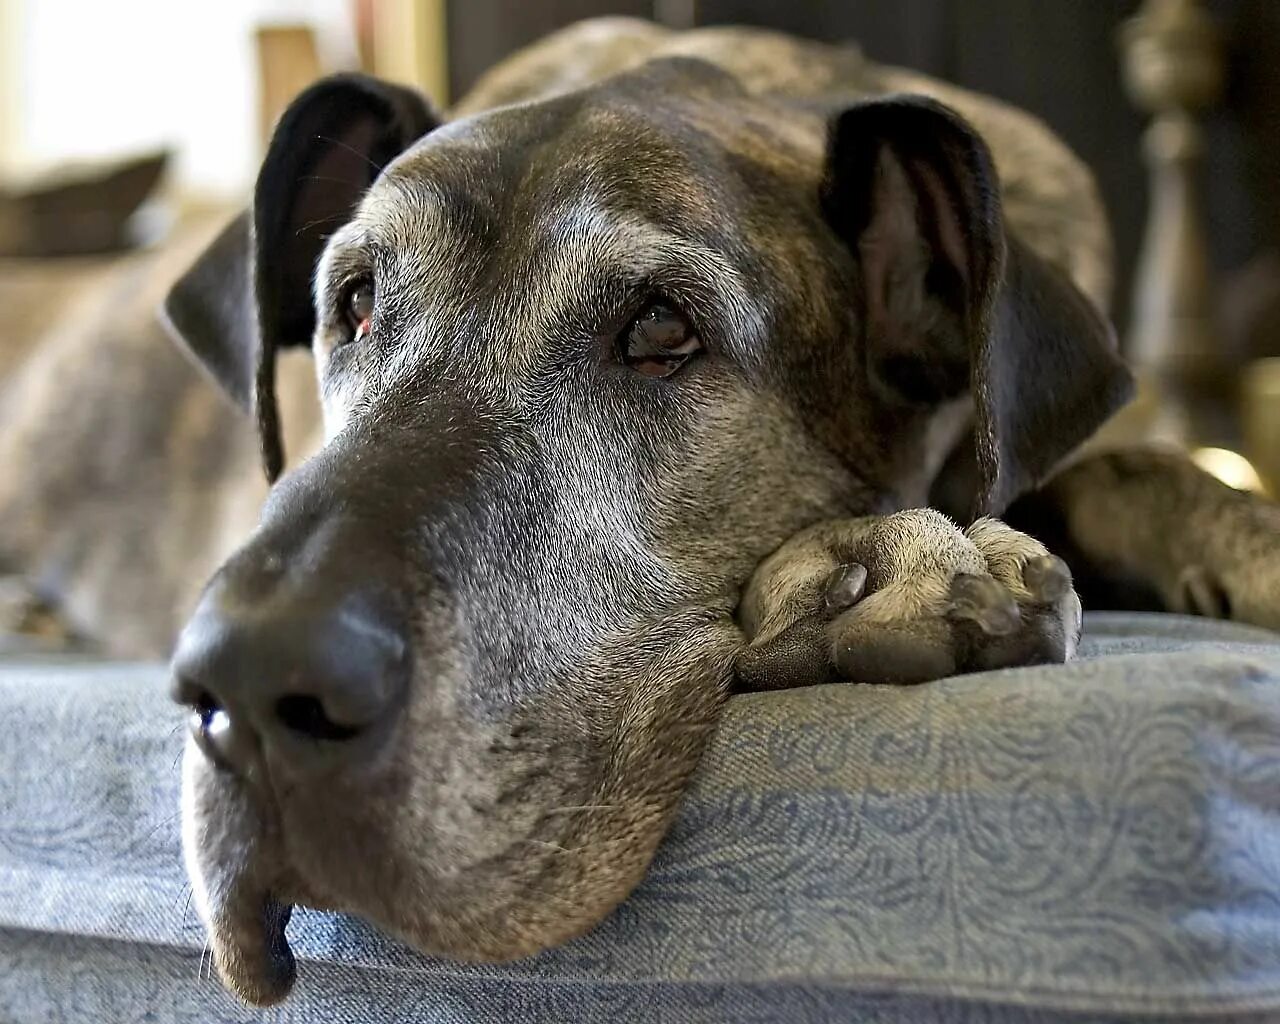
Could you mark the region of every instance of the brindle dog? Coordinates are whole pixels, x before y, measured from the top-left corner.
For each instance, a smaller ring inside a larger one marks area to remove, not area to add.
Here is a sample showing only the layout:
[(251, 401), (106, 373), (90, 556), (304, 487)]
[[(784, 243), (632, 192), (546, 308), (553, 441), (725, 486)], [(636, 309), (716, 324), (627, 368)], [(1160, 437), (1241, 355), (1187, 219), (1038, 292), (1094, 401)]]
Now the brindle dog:
[[(232, 224), (176, 285), (165, 304), (174, 333), (243, 409), (254, 408), (269, 476), (281, 472), (280, 351), (310, 347), (322, 405), (324, 443), (271, 490), (256, 530), (214, 575), (176, 646), (173, 686), (193, 725), (184, 763), (183, 845), (222, 978), (251, 1003), (282, 999), (295, 974), (283, 927), (294, 902), (359, 913), (421, 949), (460, 958), (514, 958), (566, 940), (597, 923), (641, 879), (734, 681), (759, 688), (833, 679), (913, 683), (968, 669), (1068, 659), (1075, 647), (1080, 605), (1065, 565), (1039, 541), (989, 516), (1035, 515), (1083, 584), (1139, 586), (1156, 603), (1280, 627), (1280, 509), (1221, 486), (1176, 455), (1091, 455), (1052, 475), (1126, 398), (1131, 386), (1103, 314), (1110, 260), (1104, 218), (1088, 172), (1038, 121), (994, 102), (839, 49), (740, 28), (673, 34), (642, 22), (611, 20), (577, 25), (510, 59), (441, 122), (415, 93), (353, 75), (310, 88), (280, 120), (249, 213)], [(245, 439), (180, 367), (130, 333), (75, 400), (77, 443), (30, 400), (7, 399), (15, 444), (54, 446), (74, 465), (113, 460), (99, 490), (142, 517), (140, 486), (185, 461), (176, 485), (153, 484), (164, 515), (145, 558), (165, 596), (153, 617), (162, 636), (181, 590), (172, 579), (215, 558), (249, 482)], [(76, 596), (81, 616), (129, 616), (81, 581), (91, 560), (32, 525), (8, 555)], [(95, 448), (86, 400), (107, 384), (155, 403)], [(26, 382), (66, 393), (53, 371), (75, 365), (70, 342)], [(75, 477), (46, 463), (25, 481), (69, 494)], [(3, 493), (6, 511), (53, 501)], [(217, 493), (223, 508), (193, 507), (193, 497)]]

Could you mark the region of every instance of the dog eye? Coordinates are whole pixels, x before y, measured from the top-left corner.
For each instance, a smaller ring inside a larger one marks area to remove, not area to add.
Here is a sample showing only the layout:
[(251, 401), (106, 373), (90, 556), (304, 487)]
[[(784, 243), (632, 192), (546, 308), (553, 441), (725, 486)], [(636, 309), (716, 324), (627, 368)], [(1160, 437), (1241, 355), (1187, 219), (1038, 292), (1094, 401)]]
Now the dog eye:
[(703, 349), (701, 339), (685, 315), (665, 300), (655, 300), (650, 302), (622, 333), (619, 338), (620, 355), (625, 364), (649, 377), (669, 377)]
[(344, 313), (347, 324), (351, 332), (350, 341), (359, 342), (365, 339), (371, 331), (371, 322), (374, 309), (375, 292), (373, 282), (367, 278), (352, 283), (347, 289), (344, 304)]

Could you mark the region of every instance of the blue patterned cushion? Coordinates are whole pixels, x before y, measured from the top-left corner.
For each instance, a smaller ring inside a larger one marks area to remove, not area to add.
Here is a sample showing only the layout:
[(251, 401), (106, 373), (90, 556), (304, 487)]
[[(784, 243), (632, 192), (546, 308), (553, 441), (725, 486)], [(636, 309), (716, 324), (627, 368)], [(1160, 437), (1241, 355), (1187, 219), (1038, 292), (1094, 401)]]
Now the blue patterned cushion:
[[(1280, 637), (1244, 628), (1172, 616), (1090, 616), (1082, 658), (1067, 666), (978, 674), (917, 688), (827, 687), (736, 697), (646, 883), (595, 932), (564, 948), (509, 966), (465, 966), (422, 958), (348, 918), (300, 911), (289, 928), (301, 964), (298, 990), (270, 1020), (589, 1021), (712, 1021), (1037, 1022), (1125, 1020), (1141, 1012), (1157, 1019), (1280, 1020)], [(165, 699), (160, 667), (32, 658), (0, 666), (0, 1021), (255, 1020), (211, 981), (178, 850), (180, 717)]]

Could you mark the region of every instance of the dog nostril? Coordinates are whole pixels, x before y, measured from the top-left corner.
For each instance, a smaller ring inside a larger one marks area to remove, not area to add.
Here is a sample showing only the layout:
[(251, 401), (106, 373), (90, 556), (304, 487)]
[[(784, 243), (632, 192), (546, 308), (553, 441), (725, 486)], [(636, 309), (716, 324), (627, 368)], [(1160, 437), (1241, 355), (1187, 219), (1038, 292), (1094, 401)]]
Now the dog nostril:
[(282, 697), (276, 702), (275, 709), (277, 717), (288, 729), (303, 736), (314, 739), (340, 741), (353, 738), (359, 733), (358, 729), (334, 722), (327, 714), (320, 700), (311, 696), (294, 694)]
[(202, 728), (208, 729), (215, 715), (223, 709), (221, 704), (208, 691), (200, 690), (190, 702), (193, 710), (198, 717)]
[(199, 748), (210, 761), (222, 768), (232, 768), (242, 756), (242, 730), (234, 730), (228, 713), (224, 705), (208, 691), (194, 686), (189, 686), (184, 689), (181, 699), (188, 708), (190, 730)]

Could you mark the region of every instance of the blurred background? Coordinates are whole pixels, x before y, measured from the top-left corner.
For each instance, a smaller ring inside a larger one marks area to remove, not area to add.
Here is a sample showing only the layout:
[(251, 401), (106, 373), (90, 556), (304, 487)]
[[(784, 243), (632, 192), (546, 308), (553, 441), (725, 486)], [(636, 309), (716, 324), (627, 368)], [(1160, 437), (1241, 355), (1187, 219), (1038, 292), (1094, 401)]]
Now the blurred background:
[(871, 59), (907, 65), (1009, 101), (1041, 116), (1093, 167), (1114, 223), (1118, 270), (1112, 311), (1128, 354), (1143, 373), (1144, 395), (1123, 428), (1222, 453), (1205, 456), (1237, 483), (1258, 485), (1249, 468), (1226, 452), (1244, 452), (1264, 477), (1280, 477), (1280, 85), (1280, 3), (1275, 0), (791, 0), (232, 0), (196, 5), (160, 0), (0, 0), (0, 254), (28, 261), (160, 242), (189, 211), (233, 204), (247, 197), (269, 127), (291, 95), (321, 73), (357, 67), (418, 85), (444, 107), (504, 55), (570, 21), (603, 13), (649, 17), (679, 28), (721, 23), (753, 23), (830, 41), (856, 41)]

